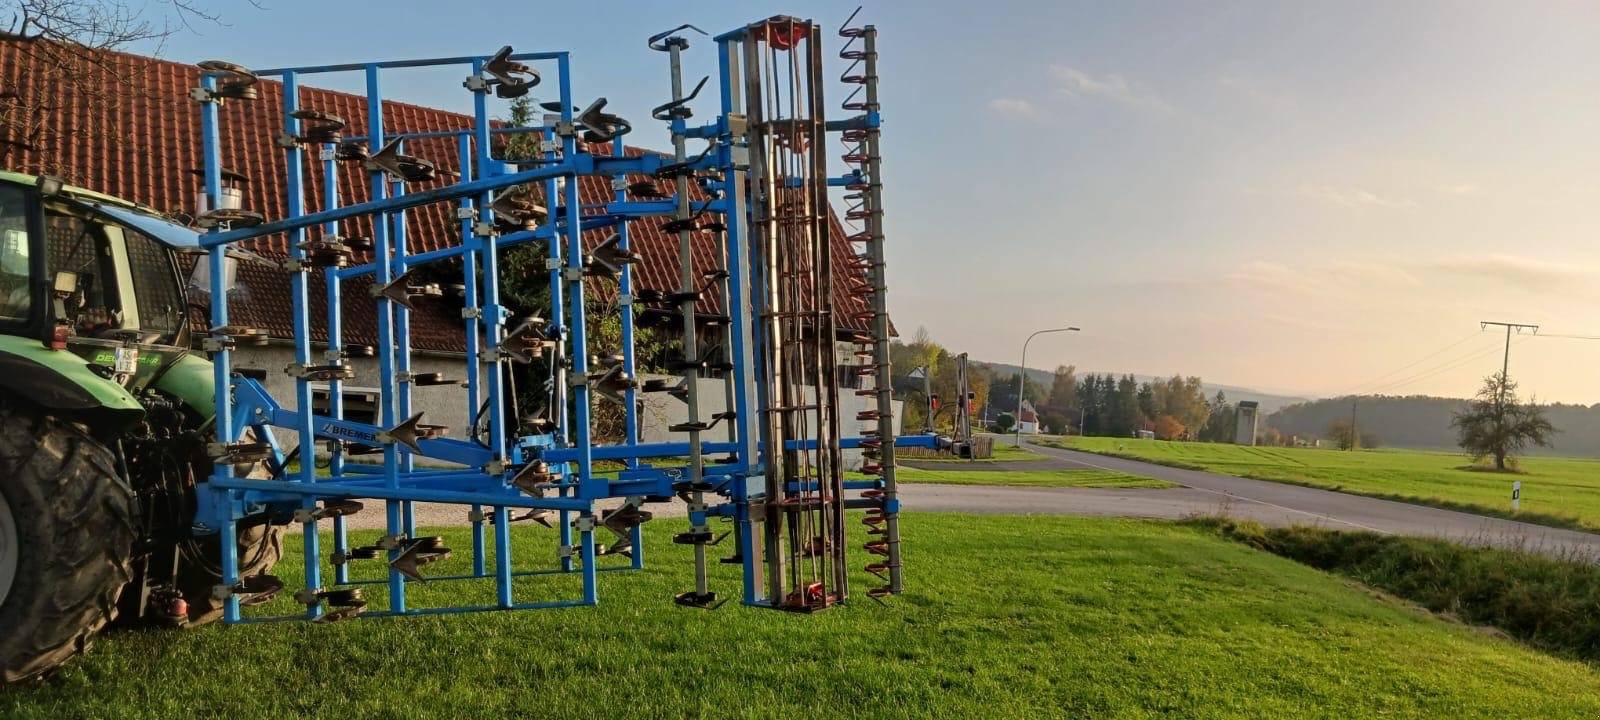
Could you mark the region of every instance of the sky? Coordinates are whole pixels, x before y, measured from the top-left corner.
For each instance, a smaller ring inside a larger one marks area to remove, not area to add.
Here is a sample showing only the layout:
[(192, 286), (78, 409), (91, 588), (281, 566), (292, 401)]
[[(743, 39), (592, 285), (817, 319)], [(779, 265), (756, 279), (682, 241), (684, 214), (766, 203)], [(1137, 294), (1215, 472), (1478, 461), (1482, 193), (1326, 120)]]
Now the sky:
[[(867, 2), (860, 18), (879, 26), (891, 314), (903, 335), (922, 327), (943, 345), (985, 360), (1016, 363), (1029, 332), (1071, 324), (1083, 332), (1040, 336), (1028, 349), (1031, 368), (1072, 364), (1083, 370), (1196, 375), (1220, 383), (1313, 396), (1368, 392), (1466, 396), (1500, 366), (1504, 334), (1479, 329), (1480, 320), (1538, 324), (1511, 344), (1511, 369), (1523, 392), (1545, 401), (1600, 403), (1600, 338), (1600, 325), (1600, 159), (1600, 2), (1428, 2), (1045, 2)], [(199, 24), (166, 40), (159, 54), (178, 62), (220, 58), (259, 67), (488, 53), (507, 43), (520, 50), (570, 50), (578, 102), (603, 95), (638, 128), (629, 143), (665, 147), (666, 135), (646, 113), (668, 96), (666, 59), (644, 47), (647, 35), (687, 22), (715, 33), (782, 12), (838, 27), (857, 2), (533, 3), (261, 0), (261, 4), (210, 1), (224, 25)], [(385, 92), (398, 98), (463, 111), (470, 101), (454, 70), (385, 77)], [(713, 43), (700, 41), (688, 53), (690, 75), (714, 73)], [(334, 79), (325, 86), (357, 90), (356, 79)]]

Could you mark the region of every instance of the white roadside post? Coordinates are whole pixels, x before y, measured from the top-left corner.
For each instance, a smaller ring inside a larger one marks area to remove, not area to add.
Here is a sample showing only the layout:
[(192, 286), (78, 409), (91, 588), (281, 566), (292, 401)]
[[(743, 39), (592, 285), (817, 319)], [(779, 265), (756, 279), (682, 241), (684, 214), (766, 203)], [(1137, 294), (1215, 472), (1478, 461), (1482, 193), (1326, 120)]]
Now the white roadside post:
[(1520, 480), (1513, 482), (1512, 497), (1512, 512), (1515, 513), (1519, 511), (1520, 505), (1520, 497), (1521, 483)]

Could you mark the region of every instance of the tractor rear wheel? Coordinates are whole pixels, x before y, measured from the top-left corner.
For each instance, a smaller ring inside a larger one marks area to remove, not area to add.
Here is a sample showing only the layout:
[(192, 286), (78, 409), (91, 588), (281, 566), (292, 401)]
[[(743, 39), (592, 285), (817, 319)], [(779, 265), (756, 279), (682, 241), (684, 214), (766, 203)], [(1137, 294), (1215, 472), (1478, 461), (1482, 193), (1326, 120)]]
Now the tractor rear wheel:
[(20, 405), (0, 400), (0, 630), (0, 684), (38, 677), (88, 648), (93, 637), (115, 614), (118, 595), (131, 577), (130, 557), (135, 538), (133, 493), (119, 474), (113, 453), (78, 425), (47, 416)]
[[(192, 539), (182, 548), (183, 558), (177, 578), (177, 585), (188, 606), (188, 622), (191, 627), (221, 619), (224, 603), (214, 598), (213, 589), (222, 579), (220, 535), (211, 535)], [(282, 556), (284, 526), (268, 524), (266, 517), (241, 522), (237, 529), (238, 578), (242, 579), (270, 572)], [(261, 481), (274, 477), (265, 462), (234, 464), (234, 475)], [(209, 477), (214, 469), (209, 460), (195, 459), (193, 470), (195, 477)], [(246, 430), (243, 437), (251, 440), (255, 439), (254, 430)]]

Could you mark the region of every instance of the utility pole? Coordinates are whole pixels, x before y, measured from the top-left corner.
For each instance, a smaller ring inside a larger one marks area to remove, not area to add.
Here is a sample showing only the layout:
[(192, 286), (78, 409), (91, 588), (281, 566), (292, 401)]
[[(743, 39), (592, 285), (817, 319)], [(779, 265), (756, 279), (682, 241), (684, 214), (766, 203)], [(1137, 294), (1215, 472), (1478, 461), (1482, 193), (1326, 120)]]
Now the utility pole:
[(1504, 407), (1506, 387), (1508, 383), (1509, 349), (1513, 330), (1520, 334), (1525, 328), (1537, 334), (1539, 325), (1490, 321), (1480, 321), (1480, 329), (1486, 329), (1490, 326), (1505, 327), (1505, 347), (1496, 404), (1496, 414), (1497, 432), (1504, 432)]
[(1357, 427), (1357, 409), (1358, 399), (1352, 395), (1352, 407), (1350, 425), (1350, 437), (1348, 445), (1348, 449), (1352, 451), (1356, 449), (1359, 444), (1359, 435)]

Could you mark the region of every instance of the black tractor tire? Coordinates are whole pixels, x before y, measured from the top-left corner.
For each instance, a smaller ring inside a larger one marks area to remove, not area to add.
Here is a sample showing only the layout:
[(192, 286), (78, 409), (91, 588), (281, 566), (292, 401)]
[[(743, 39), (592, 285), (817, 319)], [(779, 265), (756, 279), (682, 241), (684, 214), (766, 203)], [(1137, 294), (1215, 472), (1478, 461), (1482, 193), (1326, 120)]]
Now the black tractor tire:
[(16, 576), (0, 605), (0, 685), (37, 678), (88, 649), (95, 634), (114, 618), (118, 596), (132, 575), (130, 557), (136, 535), (133, 491), (119, 474), (114, 454), (81, 426), (40, 413), (24, 405), (0, 400), (0, 489), (15, 524), (17, 553)]
[[(214, 598), (214, 587), (221, 583), (220, 562), (220, 536), (214, 535), (195, 541), (190, 547), (203, 554), (204, 562), (186, 561), (179, 571), (177, 585), (188, 606), (188, 626), (194, 627), (216, 621), (222, 617), (224, 602)], [(241, 525), (238, 529), (239, 578), (269, 573), (282, 556), (284, 527), (261, 523), (253, 525)]]
[[(176, 585), (188, 607), (188, 623), (191, 628), (221, 619), (225, 603), (214, 598), (214, 587), (221, 583), (221, 553), (220, 534), (195, 539), (187, 545), (185, 562), (181, 563)], [(268, 524), (263, 517), (240, 522), (237, 531), (238, 575), (241, 579), (270, 572), (282, 556), (284, 526)], [(272, 479), (272, 474), (265, 462), (234, 464), (235, 476), (259, 480)], [(196, 478), (209, 477), (214, 467), (208, 459), (195, 458), (193, 470)], [(244, 439), (255, 439), (254, 430), (246, 429)]]

